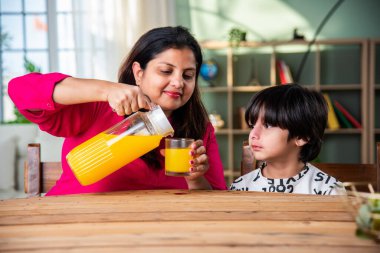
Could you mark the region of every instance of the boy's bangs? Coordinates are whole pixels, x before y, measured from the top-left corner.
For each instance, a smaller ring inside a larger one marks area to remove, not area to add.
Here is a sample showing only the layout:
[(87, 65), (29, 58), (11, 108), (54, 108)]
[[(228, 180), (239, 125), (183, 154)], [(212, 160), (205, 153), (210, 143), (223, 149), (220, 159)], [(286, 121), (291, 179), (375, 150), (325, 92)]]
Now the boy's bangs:
[(272, 102), (264, 105), (263, 109), (264, 109), (264, 123), (268, 124), (272, 126), (279, 126), (281, 125), (279, 121), (279, 113), (278, 109), (280, 109), (275, 107), (277, 106), (272, 103), (274, 102)]
[(250, 107), (248, 108), (246, 116), (247, 123), (251, 124), (249, 125), (254, 125), (259, 118), (261, 113), (263, 112), (263, 123), (269, 124), (273, 126), (279, 126), (278, 111), (278, 98), (269, 96), (257, 96), (254, 100)]

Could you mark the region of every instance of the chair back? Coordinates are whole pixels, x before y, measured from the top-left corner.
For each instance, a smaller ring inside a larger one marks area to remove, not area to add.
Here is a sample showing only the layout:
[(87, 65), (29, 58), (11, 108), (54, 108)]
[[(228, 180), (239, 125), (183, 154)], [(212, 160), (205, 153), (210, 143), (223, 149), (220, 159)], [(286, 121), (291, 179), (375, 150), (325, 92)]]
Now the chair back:
[[(321, 170), (329, 175), (334, 177), (340, 181), (343, 182), (361, 183), (372, 184), (372, 185), (376, 191), (380, 191), (380, 142), (375, 143), (377, 147), (376, 163), (372, 164), (356, 164), (334, 163), (311, 163), (315, 166)], [(242, 151), (241, 175), (247, 174), (257, 167), (260, 162), (255, 160), (252, 153), (246, 143), (244, 141)], [(357, 189), (363, 190), (367, 190), (366, 188), (360, 187)]]
[(379, 189), (379, 181), (378, 183), (379, 175), (379, 169), (376, 164), (354, 164), (332, 163), (311, 163), (315, 166), (324, 172), (331, 176), (332, 176), (342, 182), (349, 182), (359, 184), (363, 184), (358, 186), (357, 185), (357, 189), (361, 191), (368, 191), (366, 184), (371, 184), (376, 191), (380, 190)]
[(28, 144), (27, 151), (27, 159), (25, 163), (24, 172), (24, 190), (28, 197), (37, 196), (41, 196), (41, 194), (48, 192), (55, 184), (60, 177), (62, 173), (62, 166), (61, 162), (41, 162), (41, 149), (39, 143), (32, 143)]

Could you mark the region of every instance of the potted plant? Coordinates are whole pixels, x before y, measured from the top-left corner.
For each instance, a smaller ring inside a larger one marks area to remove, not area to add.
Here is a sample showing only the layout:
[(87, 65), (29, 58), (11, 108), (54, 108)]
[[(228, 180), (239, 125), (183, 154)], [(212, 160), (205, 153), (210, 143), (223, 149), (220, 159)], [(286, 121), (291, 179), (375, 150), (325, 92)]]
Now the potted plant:
[(241, 41), (246, 41), (246, 31), (236, 28), (232, 28), (229, 33), (229, 41), (232, 47), (237, 47), (239, 46)]

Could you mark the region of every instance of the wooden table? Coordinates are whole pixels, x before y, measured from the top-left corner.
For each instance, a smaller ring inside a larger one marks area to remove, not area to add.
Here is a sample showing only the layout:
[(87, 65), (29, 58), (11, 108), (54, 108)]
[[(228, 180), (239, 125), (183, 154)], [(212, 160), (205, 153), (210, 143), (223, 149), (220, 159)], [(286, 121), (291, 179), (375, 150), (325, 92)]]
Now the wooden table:
[(380, 245), (370, 240), (360, 239), (355, 236), (356, 226), (341, 197), (249, 192), (159, 190), (155, 191), (136, 191), (35, 198), (4, 200), (0, 202), (0, 252), (166, 252), (216, 252), (271, 252), (275, 253), (290, 252), (375, 252), (380, 253)]

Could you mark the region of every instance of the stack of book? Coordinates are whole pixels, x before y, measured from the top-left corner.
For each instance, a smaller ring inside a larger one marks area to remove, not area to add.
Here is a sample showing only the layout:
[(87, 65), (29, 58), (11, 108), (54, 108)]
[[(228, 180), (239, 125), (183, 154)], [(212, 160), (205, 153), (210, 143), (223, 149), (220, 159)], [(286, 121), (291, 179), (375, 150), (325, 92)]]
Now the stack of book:
[(363, 127), (362, 126), (358, 120), (353, 117), (351, 113), (340, 103), (336, 100), (331, 100), (330, 96), (326, 93), (323, 94), (328, 105), (328, 128), (333, 130), (343, 128), (355, 128), (360, 129)]

